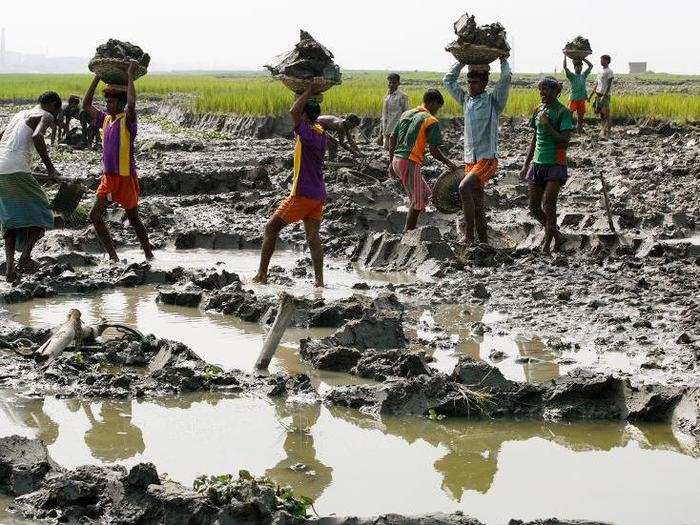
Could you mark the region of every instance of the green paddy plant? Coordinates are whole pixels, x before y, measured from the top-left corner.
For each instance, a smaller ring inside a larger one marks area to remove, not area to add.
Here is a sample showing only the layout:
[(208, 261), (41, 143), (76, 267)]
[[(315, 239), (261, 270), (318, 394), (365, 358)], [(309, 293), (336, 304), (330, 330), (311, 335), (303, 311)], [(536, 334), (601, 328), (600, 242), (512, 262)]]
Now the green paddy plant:
[[(176, 96), (175, 100), (190, 110), (199, 113), (233, 114), (244, 116), (278, 116), (286, 114), (294, 95), (279, 82), (262, 73), (232, 73), (219, 75), (209, 74), (151, 74), (137, 80), (137, 89), (144, 98), (163, 98)], [(700, 100), (697, 77), (663, 75), (663, 84), (671, 89), (688, 84), (687, 92), (673, 91), (646, 93), (614, 94), (612, 101), (613, 116), (619, 118), (632, 118), (647, 117), (680, 121), (700, 121)], [(379, 117), (381, 110), (382, 98), (386, 91), (386, 72), (346, 71), (342, 85), (335, 87), (324, 94), (323, 111), (336, 114), (354, 113), (368, 117)], [(56, 90), (63, 96), (83, 93), (90, 80), (90, 75), (30, 75), (10, 74), (0, 76), (0, 102), (31, 103), (46, 89)], [(424, 90), (430, 87), (441, 87), (442, 74), (435, 72), (403, 72), (402, 77), (402, 89), (408, 94), (411, 105), (419, 105)], [(515, 87), (511, 91), (505, 112), (506, 116), (529, 117), (540, 102), (536, 89)], [(450, 98), (446, 96), (446, 103), (440, 116), (460, 116), (460, 107)], [(518, 75), (517, 78), (531, 80), (538, 75)], [(562, 101), (568, 96), (564, 92)]]

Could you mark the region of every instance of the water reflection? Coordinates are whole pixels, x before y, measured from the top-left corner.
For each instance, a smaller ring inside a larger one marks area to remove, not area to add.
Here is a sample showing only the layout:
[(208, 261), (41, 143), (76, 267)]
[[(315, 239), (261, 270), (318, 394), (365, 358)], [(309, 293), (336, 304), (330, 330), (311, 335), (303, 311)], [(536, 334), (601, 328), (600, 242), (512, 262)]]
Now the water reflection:
[[(433, 421), (424, 418), (370, 417), (349, 409), (302, 403), (284, 403), (258, 398), (229, 398), (204, 394), (146, 401), (125, 401), (43, 400), (14, 397), (3, 391), (1, 435), (18, 433), (41, 437), (59, 462), (70, 456), (70, 464), (151, 461), (180, 481), (188, 483), (199, 473), (230, 471), (257, 466), (257, 471), (316, 500), (334, 483), (336, 466), (331, 458), (348, 446), (351, 428), (361, 431), (359, 445), (352, 445), (352, 457), (360, 462), (373, 457), (375, 447), (386, 447), (386, 456), (374, 460), (390, 464), (403, 461), (402, 445), (427, 444), (432, 452), (423, 455), (440, 477), (440, 488), (451, 500), (459, 502), (467, 492), (487, 494), (502, 466), (500, 456), (506, 442), (526, 443), (536, 437), (573, 451), (609, 451), (635, 443), (641, 455), (646, 448), (691, 455), (676, 438), (668, 425), (633, 426), (621, 423), (553, 423), (534, 421), (475, 421), (455, 420)], [(222, 461), (221, 448), (236, 446), (240, 455), (237, 462)], [(181, 470), (179, 464), (183, 454), (196, 455), (193, 468)], [(694, 476), (698, 475), (698, 461), (690, 465)], [(557, 465), (544, 463), (542, 469), (557, 469)], [(337, 438), (340, 428), (346, 428), (345, 437)], [(347, 459), (337, 460), (342, 471)], [(597, 461), (606, 461), (605, 455), (598, 455)], [(420, 476), (421, 469), (415, 464), (416, 475)], [(393, 472), (386, 471), (388, 484)]]
[(321, 404), (291, 404), (275, 403), (276, 416), (281, 420), (289, 420), (284, 423), (286, 431), (283, 447), (286, 456), (272, 468), (266, 470), (265, 474), (282, 486), (290, 485), (296, 493), (317, 500), (326, 488), (331, 484), (333, 469), (325, 465), (318, 460), (311, 429), (317, 422), (321, 412)]

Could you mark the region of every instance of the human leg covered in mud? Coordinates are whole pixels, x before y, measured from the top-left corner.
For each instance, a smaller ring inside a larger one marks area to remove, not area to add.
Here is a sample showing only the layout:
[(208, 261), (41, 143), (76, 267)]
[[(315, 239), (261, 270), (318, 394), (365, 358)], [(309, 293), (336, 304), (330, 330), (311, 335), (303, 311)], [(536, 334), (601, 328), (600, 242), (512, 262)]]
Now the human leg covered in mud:
[(556, 209), (558, 196), (562, 183), (557, 180), (550, 180), (544, 184), (540, 184), (535, 182), (530, 182), (528, 186), (529, 208), (532, 215), (545, 229), (545, 235), (542, 247), (544, 253), (550, 253), (551, 240), (555, 241), (554, 250), (558, 251), (564, 239), (562, 235), (558, 230)]
[(484, 187), (486, 183), (496, 172), (497, 164), (497, 159), (481, 159), (479, 162), (467, 165), (465, 169), (465, 175), (459, 186), (459, 191), (464, 218), (464, 229), (462, 242), (468, 246), (473, 244), (476, 238), (479, 243), (488, 243), (487, 224), (484, 203)]

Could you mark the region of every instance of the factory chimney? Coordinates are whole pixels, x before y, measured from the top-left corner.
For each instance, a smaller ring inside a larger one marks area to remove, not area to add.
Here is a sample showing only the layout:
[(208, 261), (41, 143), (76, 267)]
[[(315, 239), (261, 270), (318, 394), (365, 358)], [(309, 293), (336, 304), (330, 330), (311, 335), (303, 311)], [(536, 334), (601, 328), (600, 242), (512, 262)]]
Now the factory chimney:
[(0, 31), (0, 68), (4, 69), (6, 64), (6, 56), (5, 33), (5, 28), (3, 27)]

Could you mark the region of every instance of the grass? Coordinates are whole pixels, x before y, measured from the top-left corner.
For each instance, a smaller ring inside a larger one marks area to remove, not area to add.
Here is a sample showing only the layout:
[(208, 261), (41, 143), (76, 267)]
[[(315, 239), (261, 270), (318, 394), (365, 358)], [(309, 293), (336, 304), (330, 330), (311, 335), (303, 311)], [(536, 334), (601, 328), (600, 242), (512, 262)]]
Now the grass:
[[(280, 115), (287, 112), (293, 97), (285, 87), (265, 74), (227, 73), (223, 74), (151, 74), (137, 81), (137, 88), (144, 97), (163, 97), (178, 93), (194, 95), (188, 98), (191, 109), (201, 113), (222, 113), (244, 115)], [(622, 75), (618, 77), (637, 82), (668, 84), (691, 84), (691, 93), (671, 92), (616, 94), (613, 99), (613, 113), (619, 117), (650, 117), (686, 121), (700, 121), (700, 97), (697, 93), (700, 78), (668, 75), (635, 76)], [(324, 99), (324, 112), (339, 114), (356, 113), (362, 116), (376, 117), (380, 114), (382, 97), (385, 92), (385, 73), (374, 71), (347, 71), (343, 84), (328, 91)], [(0, 75), (0, 101), (28, 102), (35, 99), (42, 92), (48, 89), (57, 90), (64, 98), (73, 93), (81, 95), (91, 80), (89, 75)], [(411, 105), (417, 105), (426, 87), (440, 87), (442, 74), (431, 72), (402, 72), (403, 88), (409, 96)], [(529, 116), (539, 102), (536, 89), (517, 87), (512, 89), (505, 112), (506, 116)], [(454, 100), (448, 97), (442, 115), (455, 116), (462, 112)], [(532, 80), (538, 75), (517, 75), (519, 80)], [(566, 102), (568, 95), (562, 94), (562, 102)]]

